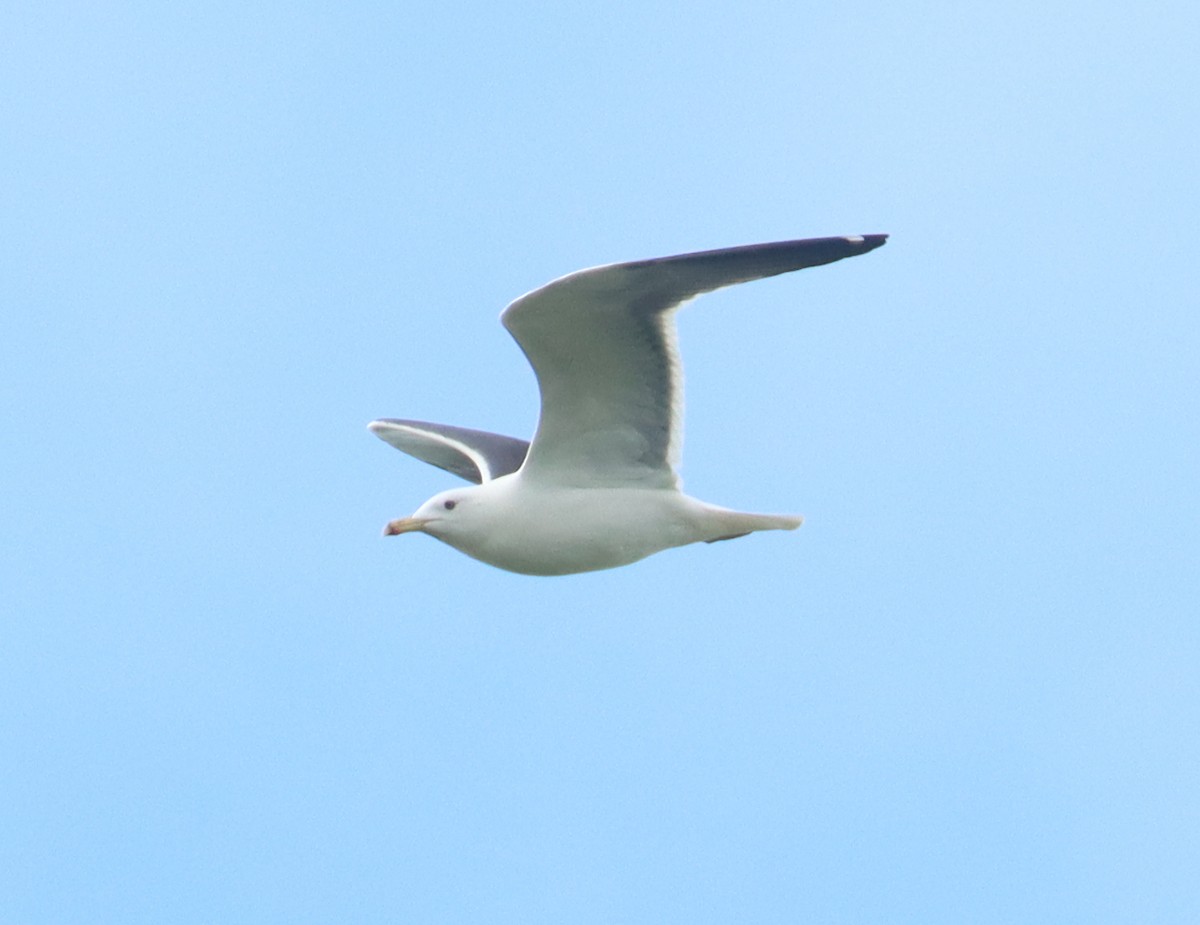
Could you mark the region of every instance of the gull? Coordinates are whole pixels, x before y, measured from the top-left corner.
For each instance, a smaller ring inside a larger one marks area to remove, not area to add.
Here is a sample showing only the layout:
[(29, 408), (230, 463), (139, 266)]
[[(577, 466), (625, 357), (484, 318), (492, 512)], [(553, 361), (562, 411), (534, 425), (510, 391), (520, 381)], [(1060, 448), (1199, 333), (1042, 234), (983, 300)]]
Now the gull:
[(435, 494), (410, 516), (387, 523), (384, 535), (423, 532), (480, 561), (511, 572), (548, 577), (624, 566), (663, 550), (699, 542), (713, 543), (767, 530), (793, 530), (802, 524), (802, 517), (740, 512), (702, 502), (683, 493), (678, 472), (682, 437), (682, 381), (675, 320), (676, 309), (695, 297), (724, 287), (825, 264), (882, 247), (888, 235), (871, 234), (757, 244), (588, 268), (563, 276), (515, 300), (499, 318), (525, 354), (537, 378), (541, 400), (540, 418), (532, 442), (477, 430), (412, 420), (382, 419), (371, 422), (368, 429), (399, 450), (476, 484)]

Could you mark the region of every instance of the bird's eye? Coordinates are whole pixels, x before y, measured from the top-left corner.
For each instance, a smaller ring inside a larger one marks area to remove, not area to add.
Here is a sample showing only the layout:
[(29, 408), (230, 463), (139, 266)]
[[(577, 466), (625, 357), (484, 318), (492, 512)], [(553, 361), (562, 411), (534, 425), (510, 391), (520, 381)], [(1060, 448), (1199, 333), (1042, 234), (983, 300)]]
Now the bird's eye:
[(456, 507), (457, 503), (455, 500), (447, 500), (443, 502), (444, 509), (448, 511), (452, 510)]

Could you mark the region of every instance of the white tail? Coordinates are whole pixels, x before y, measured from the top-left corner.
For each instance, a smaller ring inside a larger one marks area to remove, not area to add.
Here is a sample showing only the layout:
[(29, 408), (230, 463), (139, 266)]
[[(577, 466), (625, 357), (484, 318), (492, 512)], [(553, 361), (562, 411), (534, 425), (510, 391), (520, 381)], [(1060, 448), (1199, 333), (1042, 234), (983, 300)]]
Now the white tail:
[(710, 518), (710, 523), (715, 535), (704, 541), (709, 543), (738, 538), (753, 532), (771, 530), (794, 530), (803, 524), (803, 517), (799, 516), (756, 514), (734, 511), (707, 505)]

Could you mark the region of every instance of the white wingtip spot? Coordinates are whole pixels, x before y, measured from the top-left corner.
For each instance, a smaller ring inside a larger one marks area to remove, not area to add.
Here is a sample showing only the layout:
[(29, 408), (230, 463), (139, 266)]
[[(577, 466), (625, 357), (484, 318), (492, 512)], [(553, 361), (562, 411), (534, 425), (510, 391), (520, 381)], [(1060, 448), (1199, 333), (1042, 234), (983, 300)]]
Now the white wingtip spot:
[(850, 243), (856, 244), (863, 243), (865, 239), (860, 235), (854, 235), (850, 236), (844, 236), (844, 240)]

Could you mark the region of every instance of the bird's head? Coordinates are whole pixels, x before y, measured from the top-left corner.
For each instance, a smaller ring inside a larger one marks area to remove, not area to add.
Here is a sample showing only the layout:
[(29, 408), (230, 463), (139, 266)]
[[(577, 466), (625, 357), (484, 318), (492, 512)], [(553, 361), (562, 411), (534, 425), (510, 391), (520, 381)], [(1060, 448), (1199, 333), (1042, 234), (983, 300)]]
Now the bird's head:
[(388, 536), (412, 532), (423, 532), (445, 541), (452, 541), (455, 537), (470, 533), (481, 515), (483, 506), (479, 497), (479, 486), (444, 491), (432, 497), (418, 508), (411, 516), (391, 521), (385, 527), (383, 533)]

